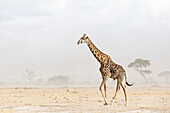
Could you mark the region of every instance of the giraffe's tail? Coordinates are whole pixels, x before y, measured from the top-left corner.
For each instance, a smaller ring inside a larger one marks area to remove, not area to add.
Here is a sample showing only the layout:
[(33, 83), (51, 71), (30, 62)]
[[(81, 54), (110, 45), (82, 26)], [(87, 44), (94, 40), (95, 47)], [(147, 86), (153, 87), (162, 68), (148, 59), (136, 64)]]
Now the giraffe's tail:
[(130, 84), (127, 82), (127, 77), (125, 72), (125, 81), (127, 86), (132, 86), (133, 84), (134, 83)]
[(126, 85), (131, 86), (134, 84), (128, 84), (130, 83), (126, 82)]

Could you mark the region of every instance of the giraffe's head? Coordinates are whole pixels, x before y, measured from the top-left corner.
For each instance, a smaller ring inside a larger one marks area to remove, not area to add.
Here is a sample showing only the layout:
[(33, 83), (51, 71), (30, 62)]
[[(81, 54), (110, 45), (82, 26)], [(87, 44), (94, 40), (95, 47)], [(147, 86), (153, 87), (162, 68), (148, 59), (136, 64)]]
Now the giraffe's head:
[(86, 37), (86, 34), (84, 34), (77, 43), (78, 45), (83, 43), (87, 43), (89, 39), (87, 35)]

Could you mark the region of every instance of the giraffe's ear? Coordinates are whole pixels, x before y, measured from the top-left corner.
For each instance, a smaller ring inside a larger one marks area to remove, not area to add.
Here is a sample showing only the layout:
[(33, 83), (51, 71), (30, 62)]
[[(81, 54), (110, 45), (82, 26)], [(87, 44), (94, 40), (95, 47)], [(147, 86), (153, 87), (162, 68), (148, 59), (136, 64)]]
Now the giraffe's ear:
[(88, 39), (88, 35), (87, 37), (84, 38), (87, 39)]

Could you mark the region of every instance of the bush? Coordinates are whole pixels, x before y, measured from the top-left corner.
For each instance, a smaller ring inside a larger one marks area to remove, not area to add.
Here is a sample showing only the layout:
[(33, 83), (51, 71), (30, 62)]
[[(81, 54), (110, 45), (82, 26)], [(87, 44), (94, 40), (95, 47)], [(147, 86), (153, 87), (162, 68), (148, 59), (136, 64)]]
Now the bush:
[(49, 78), (47, 82), (48, 85), (65, 85), (69, 83), (69, 77), (67, 76), (54, 76), (50, 78)]

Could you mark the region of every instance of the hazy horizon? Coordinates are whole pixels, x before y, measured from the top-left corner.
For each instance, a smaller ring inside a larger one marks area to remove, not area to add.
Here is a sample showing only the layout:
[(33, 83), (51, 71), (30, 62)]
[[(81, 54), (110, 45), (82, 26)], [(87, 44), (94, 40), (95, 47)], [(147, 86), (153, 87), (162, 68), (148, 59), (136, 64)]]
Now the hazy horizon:
[(57, 75), (63, 75), (81, 77), (77, 80), (87, 79), (91, 76), (94, 80), (102, 78), (98, 69), (100, 66), (96, 59), (93, 56), (85, 44), (77, 46), (77, 42), (84, 33), (86, 33), (95, 45), (103, 52), (111, 56), (112, 59), (117, 63), (122, 65), (127, 72), (128, 80), (133, 81), (139, 78), (138, 73), (131, 69), (127, 68), (128, 64), (138, 58), (150, 60), (151, 66), (147, 69), (153, 70), (152, 74), (147, 76), (153, 77), (157, 76), (161, 71), (170, 71), (170, 20), (170, 1), (166, 0), (163, 1), (159, 0), (134, 0), (130, 1), (122, 0), (117, 1), (103, 0), (95, 1), (97, 0), (88, 0), (84, 1), (72, 0), (31, 0), (27, 1), (19, 0), (0, 0), (0, 49), (1, 53), (0, 58), (0, 82), (9, 81), (26, 81), (22, 76), (25, 72), (26, 69), (32, 69), (38, 74), (39, 78), (48, 78)]

